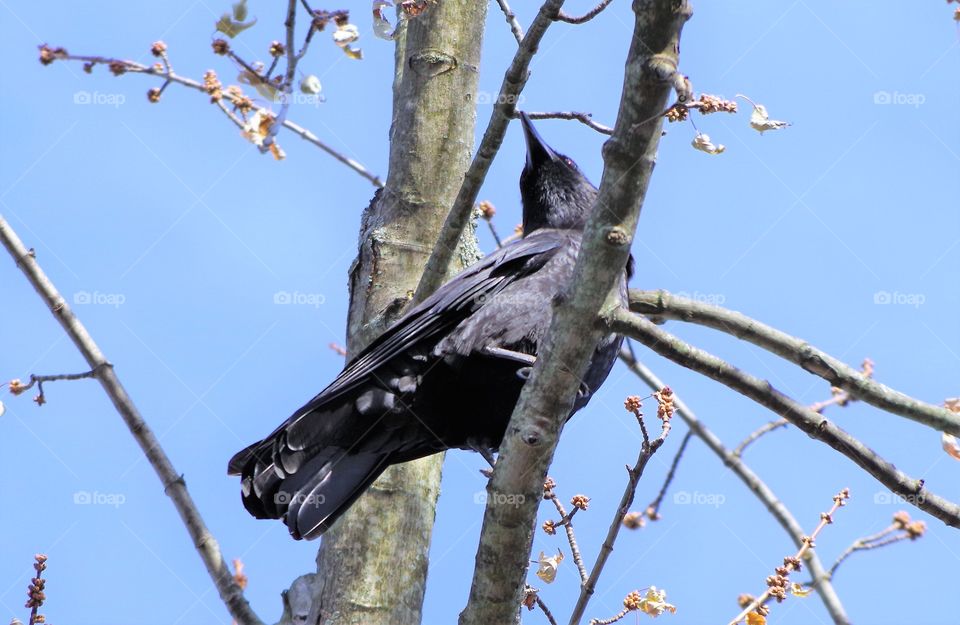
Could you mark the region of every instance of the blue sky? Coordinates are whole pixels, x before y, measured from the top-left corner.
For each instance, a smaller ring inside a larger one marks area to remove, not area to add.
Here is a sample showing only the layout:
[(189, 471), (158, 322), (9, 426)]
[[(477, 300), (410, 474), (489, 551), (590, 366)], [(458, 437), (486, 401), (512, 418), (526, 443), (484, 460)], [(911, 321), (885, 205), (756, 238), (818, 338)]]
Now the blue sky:
[[(208, 51), (212, 25), (229, 3), (183, 0), (147, 5), (127, 2), (47, 3), (0, 0), (0, 57), (5, 58), (0, 175), (0, 208), (67, 298), (90, 296), (74, 308), (101, 346), (180, 471), (228, 558), (243, 557), (250, 580), (247, 596), (267, 623), (280, 617), (279, 593), (296, 575), (313, 570), (316, 544), (293, 542), (280, 522), (255, 521), (241, 509), (236, 481), (223, 474), (227, 458), (243, 445), (260, 437), (333, 378), (343, 362), (327, 345), (343, 341), (347, 269), (355, 254), (358, 223), (373, 187), (296, 136), (280, 134), (287, 161), (261, 156), (203, 96), (172, 86), (157, 105), (146, 102), (149, 79), (37, 62), (37, 45), (45, 41), (79, 54), (110, 54), (148, 62), (151, 41), (166, 40), (177, 72), (198, 78), (210, 67), (232, 82), (234, 68)], [(741, 2), (698, 3), (683, 36), (682, 68), (699, 92), (749, 95), (793, 127), (761, 136), (747, 126), (748, 114), (695, 118), (701, 130), (728, 148), (721, 157), (694, 151), (690, 124), (669, 125), (635, 242), (636, 288), (663, 288), (724, 304), (800, 336), (854, 365), (869, 355), (882, 382), (932, 403), (960, 394), (960, 333), (957, 281), (960, 272), (958, 31), (942, 2)], [(47, 614), (51, 622), (177, 624), (231, 622), (154, 474), (95, 382), (50, 383), (44, 408), (8, 395), (1, 423), (0, 618), (20, 616), (33, 553), (49, 554)], [(679, 613), (663, 619), (676, 625), (730, 619), (739, 593), (763, 591), (763, 579), (794, 547), (760, 504), (700, 442), (693, 440), (657, 523), (622, 537), (587, 616), (612, 616), (627, 592), (651, 585), (666, 588)], [(836, 452), (792, 429), (775, 432), (745, 456), (805, 527), (813, 527), (837, 490), (849, 486), (854, 496), (816, 543), (828, 565), (853, 539), (881, 530), (899, 508), (880, 485)], [(955, 623), (954, 605), (959, 533), (910, 508), (930, 525), (923, 540), (855, 556), (840, 569), (834, 584), (856, 623)], [(393, 45), (372, 37), (367, 2), (354, 9), (365, 60), (350, 61), (322, 33), (301, 67), (322, 79), (327, 102), (295, 107), (289, 116), (382, 176), (386, 174)], [(568, 425), (552, 471), (564, 498), (586, 492), (593, 502), (576, 520), (581, 547), (591, 563), (624, 485), (623, 465), (636, 457), (640, 435), (621, 402), (627, 394), (646, 394), (643, 385), (618, 365), (595, 400)], [(590, 111), (602, 123), (613, 123), (632, 23), (628, 2), (620, 0), (587, 26), (553, 25), (535, 59), (521, 109)], [(457, 451), (447, 455), (423, 622), (452, 623), (466, 600), (482, 514), (482, 459)], [(9, 259), (1, 263), (0, 379), (81, 370), (82, 360)], [(959, 466), (939, 449), (939, 434), (859, 403), (828, 416), (949, 500), (960, 500)], [(734, 393), (641, 350), (640, 354), (730, 447), (773, 416)], [(828, 398), (828, 386), (767, 354), (716, 332), (673, 323), (668, 329), (771, 382), (805, 403)], [(512, 127), (480, 195), (496, 204), (501, 233), (520, 220), (517, 180), (523, 161), (522, 133)], [(544, 121), (537, 124), (545, 138), (599, 182), (603, 137), (576, 122)], [(481, 69), (481, 91), (492, 101), (516, 43), (492, 5)], [(274, 4), (250, 0), (259, 24), (236, 44), (248, 58), (262, 58), (284, 19)], [(681, 423), (652, 462), (638, 492), (638, 508), (653, 498), (684, 430)], [(569, 559), (542, 595), (557, 615), (568, 614), (579, 582)], [(775, 607), (770, 622), (787, 625), (829, 622), (817, 598)], [(280, 291), (314, 294), (311, 305), (275, 305)], [(569, 550), (560, 538), (540, 534), (533, 551)], [(528, 24), (536, 7), (516, 2), (521, 21)], [(490, 114), (489, 103), (478, 109), (479, 134)], [(81, 505), (83, 492), (102, 503)]]

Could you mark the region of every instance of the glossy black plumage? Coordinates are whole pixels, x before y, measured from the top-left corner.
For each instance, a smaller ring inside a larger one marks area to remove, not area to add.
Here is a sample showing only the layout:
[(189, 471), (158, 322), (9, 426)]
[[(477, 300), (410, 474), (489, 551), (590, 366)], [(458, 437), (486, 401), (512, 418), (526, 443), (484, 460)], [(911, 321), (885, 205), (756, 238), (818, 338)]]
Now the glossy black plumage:
[[(237, 453), (229, 463), (229, 473), (242, 475), (243, 505), (257, 518), (282, 518), (295, 538), (314, 538), (322, 534), (388, 466), (452, 448), (497, 450), (539, 344), (550, 325), (553, 298), (568, 285), (579, 249), (583, 225), (597, 193), (571, 160), (553, 151), (542, 141), (526, 117), (522, 117), (529, 155), (520, 180), (525, 236), (505, 246), (457, 275), (430, 297), (412, 309), (349, 363), (332, 383), (264, 439)], [(574, 412), (586, 404), (610, 371), (622, 339), (610, 334), (598, 346), (577, 397)], [(621, 285), (621, 296), (626, 298), (626, 273)]]

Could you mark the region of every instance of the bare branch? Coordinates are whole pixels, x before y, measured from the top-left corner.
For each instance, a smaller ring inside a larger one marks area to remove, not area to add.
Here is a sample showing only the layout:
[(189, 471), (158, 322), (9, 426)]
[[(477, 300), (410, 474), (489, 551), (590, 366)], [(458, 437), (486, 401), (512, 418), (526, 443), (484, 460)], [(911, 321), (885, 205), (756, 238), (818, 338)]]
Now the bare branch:
[(88, 363), (161, 481), (165, 492), (172, 500), (223, 602), (234, 619), (242, 625), (263, 625), (248, 603), (225, 561), (215, 538), (207, 527), (186, 487), (183, 477), (175, 469), (152, 430), (144, 420), (117, 376), (112, 366), (56, 288), (6, 220), (0, 215), (0, 241)]
[(770, 421), (754, 431), (750, 434), (734, 449), (733, 454), (736, 456), (741, 456), (746, 447), (767, 433), (789, 424), (788, 419), (780, 419)]
[(536, 603), (538, 607), (542, 610), (550, 625), (557, 625), (557, 622), (551, 612), (541, 598), (538, 596), (536, 599)]
[[(43, 604), (46, 598), (44, 591), (46, 579), (43, 579), (43, 572), (46, 568), (46, 562), (48, 558), (45, 554), (36, 554), (34, 558), (35, 561), (33, 566), (35, 573), (28, 588), (28, 600), (24, 606), (31, 609), (28, 625), (36, 625), (46, 622), (44, 615), (39, 613), (39, 609)], [(19, 623), (19, 620), (15, 619), (10, 624)]]
[(888, 412), (908, 418), (940, 431), (960, 437), (960, 415), (943, 408), (910, 397), (875, 381), (806, 342), (737, 312), (673, 295), (665, 291), (646, 291), (630, 290), (630, 308), (635, 312), (662, 319), (674, 319), (695, 323), (716, 329), (752, 343), (800, 366), (804, 369), (847, 391), (854, 397)]
[[(748, 446), (766, 434), (781, 427), (788, 425), (788, 421), (784, 419), (778, 419), (765, 424), (746, 437), (734, 450), (735, 455), (740, 456)], [(856, 400), (848, 392), (836, 387), (831, 387), (832, 398), (810, 405), (810, 410), (821, 414), (828, 406), (837, 405), (843, 407)], [(868, 358), (864, 360), (862, 372), (865, 377), (871, 377), (873, 372), (873, 362)]]
[(86, 372), (74, 374), (33, 375), (30, 376), (30, 382), (27, 384), (14, 384), (15, 380), (10, 383), (10, 391), (14, 394), (19, 394), (28, 390), (36, 384), (42, 394), (42, 384), (45, 382), (67, 380), (74, 380), (94, 378), (97, 376), (97, 370), (91, 370)]
[(34, 398), (34, 402), (41, 406), (46, 403), (45, 395), (43, 387), (44, 382), (67, 380), (75, 380), (92, 378), (96, 378), (99, 370), (94, 369), (83, 373), (73, 374), (37, 375), (31, 374), (29, 383), (25, 385), (17, 379), (12, 380), (7, 384), (10, 392), (14, 395), (20, 395), (36, 385), (38, 389), (38, 393)]
[(543, 600), (539, 597), (539, 590), (528, 585), (525, 585), (524, 590), (524, 594), (523, 605), (527, 607), (529, 610), (533, 610), (535, 606), (540, 608), (550, 625), (557, 625), (557, 621)]
[[(260, 148), (260, 152), (267, 152), (270, 148), (279, 129), (286, 117), (291, 103), (292, 86), (297, 64), (301, 56), (295, 53), (295, 29), (297, 5), (297, 0), (288, 0), (287, 16), (284, 23), (286, 38), (285, 50), (287, 59), (286, 71), (281, 89), (282, 99), (279, 112), (276, 117), (276, 123), (272, 124)], [(305, 55), (307, 47), (305, 43), (302, 51)], [(312, 18), (311, 20), (311, 32), (312, 30)]]
[[(872, 550), (888, 546), (907, 539), (912, 541), (922, 537), (926, 530), (926, 524), (922, 521), (912, 521), (906, 511), (901, 510), (893, 515), (893, 523), (886, 528), (872, 535), (856, 539), (835, 561), (826, 575), (828, 579), (832, 580), (839, 566), (850, 556), (855, 552)], [(815, 575), (809, 583), (813, 585), (823, 582)]]
[[(581, 579), (581, 583), (585, 582), (588, 577), (572, 523), (572, 518), (580, 508), (574, 507), (568, 515), (565, 508), (556, 493), (554, 487), (544, 491), (544, 498), (550, 500), (554, 505), (560, 515), (560, 521), (554, 522), (550, 521), (546, 522), (553, 528), (561, 525), (564, 529), (571, 549), (572, 557), (577, 568)], [(553, 533), (554, 530), (547, 533)]]
[(776, 575), (767, 579), (768, 587), (761, 595), (745, 606), (740, 614), (730, 621), (729, 625), (736, 625), (745, 619), (749, 613), (764, 605), (771, 598), (776, 597), (778, 601), (783, 601), (786, 597), (788, 577), (791, 572), (798, 571), (804, 558), (814, 547), (815, 539), (826, 525), (833, 523), (832, 517), (840, 507), (844, 506), (846, 501), (849, 497), (849, 489), (844, 488), (840, 493), (833, 498), (834, 503), (829, 512), (823, 513), (817, 526), (810, 535), (804, 537), (803, 543), (795, 555), (784, 559), (784, 565), (777, 568)]
[[(207, 89), (198, 81), (164, 70), (158, 70), (153, 67), (131, 61), (99, 56), (72, 55), (64, 53), (56, 56), (57, 60), (77, 61), (82, 62), (89, 66), (100, 64), (114, 67), (123, 68), (123, 73), (134, 73), (154, 76), (164, 79), (166, 83), (175, 83), (207, 94)], [(277, 121), (277, 125), (281, 125), (327, 153), (372, 183), (375, 187), (384, 187), (381, 179), (367, 170), (362, 164), (340, 153), (322, 141), (314, 133), (285, 118)], [(222, 94), (222, 98), (227, 100), (234, 104), (238, 104), (239, 100), (225, 89)], [(231, 121), (243, 128), (243, 122), (233, 115)], [(265, 108), (257, 108), (256, 110), (268, 112)], [(225, 108), (221, 102), (221, 110)]]
[[(764, 505), (770, 513), (786, 532), (798, 549), (803, 543), (804, 530), (787, 507), (758, 475), (739, 457), (730, 452), (721, 441), (695, 414), (679, 396), (674, 399), (677, 415), (681, 417), (690, 429), (744, 484)], [(816, 552), (811, 552), (808, 556), (807, 564), (813, 577), (820, 581), (816, 586), (817, 591), (836, 625), (849, 625), (850, 622), (836, 593)], [(628, 349), (622, 349), (621, 360), (653, 390), (663, 387), (663, 382), (645, 365), (634, 357)]]
[(503, 13), (507, 22), (510, 26), (512, 32), (519, 45), (522, 44), (524, 36), (522, 28), (517, 19), (515, 14), (510, 7), (507, 0), (497, 0), (501, 10)]
[[(646, 432), (642, 415), (639, 410), (639, 401), (633, 411), (642, 428), (644, 439), (639, 455), (633, 467), (627, 466), (628, 480), (619, 504), (615, 511), (604, 540), (588, 578), (583, 584), (576, 604), (571, 614), (569, 625), (578, 625), (594, 592), (600, 576), (613, 549), (623, 524), (623, 520), (634, 500), (639, 481), (649, 460), (663, 444), (671, 429), (670, 414), (661, 419), (662, 426), (660, 435), (651, 441)], [(672, 392), (664, 387), (663, 393), (669, 396), (672, 410)]]
[(380, 188), (384, 187), (383, 181), (376, 175), (370, 172), (359, 162), (340, 153), (321, 141), (316, 135), (309, 130), (302, 127), (286, 118), (282, 123), (284, 127), (298, 135), (305, 140), (326, 152), (331, 156), (357, 173), (369, 181), (375, 186)]
[(652, 520), (656, 520), (659, 516), (659, 508), (675, 476), (676, 470), (689, 442), (694, 434), (689, 429), (684, 436), (675, 454), (663, 483), (657, 495), (654, 499), (647, 507), (644, 513)]
[(592, 114), (589, 113), (569, 111), (571, 112), (526, 112), (531, 119), (551, 119), (574, 120), (578, 121), (599, 132), (606, 135), (612, 135), (614, 129), (598, 123), (592, 120)]
[(557, 14), (557, 20), (572, 24), (582, 24), (591, 20), (604, 10), (613, 0), (601, 0), (601, 2), (588, 12), (581, 16), (571, 16), (561, 11)]
[[(533, 537), (533, 528), (543, 480), (557, 444), (562, 423), (570, 413), (580, 378), (605, 329), (598, 323), (601, 310), (615, 306), (615, 299), (607, 300), (622, 277), (645, 193), (649, 184), (661, 132), (662, 118), (647, 124), (638, 123), (664, 108), (677, 75), (680, 29), (692, 13), (686, 1), (664, 0), (635, 0), (635, 27), (626, 63), (622, 98), (613, 137), (604, 145), (604, 170), (596, 206), (589, 217), (566, 299), (557, 307), (535, 365), (512, 414), (491, 481), (469, 601), (460, 618), (460, 625), (477, 625), (512, 622), (519, 605)], [(504, 506), (493, 503), (507, 496), (523, 496), (519, 506)], [(549, 2), (540, 12), (551, 9), (554, 15), (560, 2)], [(532, 29), (525, 38), (522, 48), (533, 38)], [(461, 230), (454, 228), (450, 248)], [(512, 103), (502, 117), (513, 114)], [(437, 251), (444, 249), (442, 237)]]
[(432, 252), (414, 296), (413, 303), (421, 301), (439, 287), (446, 275), (461, 235), (469, 220), (481, 186), (492, 162), (501, 145), (509, 123), (515, 112), (516, 103), (529, 75), (528, 67), (547, 28), (553, 23), (553, 19), (563, 4), (563, 0), (546, 0), (523, 38), (505, 75), (488, 124), (476, 153), (467, 171), (455, 201), (448, 214)]
[(644, 317), (619, 308), (609, 318), (611, 329), (634, 338), (659, 354), (683, 366), (698, 372), (727, 386), (784, 417), (809, 436), (823, 442), (846, 456), (896, 494), (952, 527), (960, 527), (960, 506), (927, 490), (922, 479), (911, 478), (857, 439), (822, 416), (776, 390), (767, 382), (743, 372), (715, 356), (688, 344), (661, 329)]

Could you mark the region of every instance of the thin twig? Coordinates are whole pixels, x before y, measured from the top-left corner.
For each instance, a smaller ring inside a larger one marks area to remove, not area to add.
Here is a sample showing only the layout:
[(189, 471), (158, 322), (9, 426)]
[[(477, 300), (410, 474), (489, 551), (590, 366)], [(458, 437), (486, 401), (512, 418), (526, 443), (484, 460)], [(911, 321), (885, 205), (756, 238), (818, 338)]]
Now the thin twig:
[(549, 119), (576, 120), (605, 135), (612, 135), (614, 129), (598, 123), (592, 120), (592, 114), (588, 113), (571, 111), (567, 112), (526, 112), (531, 119)]
[[(740, 456), (748, 446), (767, 433), (784, 426), (788, 425), (788, 421), (784, 419), (778, 419), (765, 424), (753, 432), (736, 447), (733, 453)], [(836, 387), (832, 387), (833, 396), (828, 400), (821, 401), (810, 405), (810, 410), (821, 414), (828, 406), (837, 405), (843, 407), (856, 400), (848, 392)], [(863, 361), (862, 370), (864, 376), (871, 377), (873, 372), (873, 361), (868, 358)]]
[(583, 617), (584, 613), (613, 548), (623, 524), (623, 520), (634, 500), (639, 481), (649, 460), (663, 444), (670, 431), (671, 427), (669, 415), (661, 420), (661, 434), (651, 442), (647, 433), (639, 408), (634, 408), (633, 411), (641, 427), (644, 439), (637, 461), (632, 468), (627, 464), (628, 481), (607, 533), (588, 578), (583, 584), (576, 604), (571, 614), (569, 625), (578, 625)]
[(627, 608), (624, 608), (619, 612), (611, 617), (603, 619), (597, 619), (595, 618), (590, 620), (590, 625), (610, 625), (623, 619), (631, 611)]
[(522, 28), (517, 19), (515, 14), (510, 7), (507, 0), (497, 0), (501, 10), (503, 13), (507, 22), (510, 26), (512, 32), (519, 45), (522, 43), (524, 36)]
[(500, 248), (503, 246), (503, 242), (500, 237), (492, 221), (493, 220), (486, 220), (490, 231), (493, 237), (498, 248)]
[(608, 320), (611, 330), (634, 338), (662, 356), (725, 385), (784, 417), (809, 436), (826, 444), (844, 455), (877, 479), (882, 484), (917, 507), (939, 519), (949, 526), (960, 528), (960, 506), (927, 490), (922, 479), (915, 479), (902, 472), (862, 442), (814, 411), (774, 389), (768, 382), (747, 374), (712, 354), (688, 344), (660, 328), (643, 316), (619, 309), (611, 314)]
[(368, 170), (359, 162), (342, 154), (321, 141), (314, 133), (287, 119), (283, 121), (283, 126), (296, 134), (305, 140), (320, 148), (338, 161), (347, 166), (368, 180), (375, 186), (380, 188), (384, 187), (384, 183), (379, 177)]
[(216, 101), (216, 103), (221, 110), (227, 117), (232, 122), (244, 132), (246, 129), (244, 122), (232, 111), (225, 105), (222, 98)]
[[(786, 505), (752, 469), (739, 457), (731, 453), (716, 436), (680, 397), (675, 397), (674, 402), (676, 412), (684, 421), (692, 433), (705, 443), (708, 448), (740, 479), (747, 488), (761, 502), (789, 536), (796, 547), (803, 545), (804, 530)], [(842, 604), (832, 584), (826, 576), (826, 571), (816, 552), (809, 552), (807, 564), (812, 575), (823, 582), (817, 584), (815, 588), (831, 617), (836, 625), (849, 625), (849, 621)], [(664, 383), (642, 362), (635, 358), (631, 350), (623, 348), (620, 354), (621, 361), (653, 390), (663, 387)]]
[(938, 431), (960, 436), (960, 414), (953, 413), (945, 408), (917, 400), (878, 382), (806, 342), (737, 312), (720, 307), (673, 295), (665, 291), (648, 291), (630, 290), (630, 306), (633, 311), (650, 317), (679, 320), (704, 325), (748, 341), (781, 357), (826, 380), (832, 385), (846, 390), (854, 397), (883, 410), (919, 422)]
[[(12, 384), (10, 390), (15, 394), (19, 394), (28, 390), (36, 384), (42, 393), (42, 384), (46, 382), (65, 380), (74, 380), (96, 378), (98, 369), (94, 369), (86, 372), (71, 374), (31, 375), (29, 384), (18, 384), (15, 388)], [(104, 367), (109, 365), (100, 365)]]
[[(35, 576), (31, 579), (31, 583), (28, 587), (28, 600), (24, 606), (31, 608), (28, 625), (38, 625), (45, 622), (44, 616), (39, 613), (39, 609), (43, 604), (46, 598), (44, 592), (46, 580), (43, 577), (43, 572), (46, 568), (46, 562), (48, 558), (45, 554), (35, 554), (34, 561)], [(15, 619), (11, 623), (20, 621)]]
[(902, 540), (909, 538), (909, 535), (905, 533), (889, 537), (884, 539), (866, 543), (865, 539), (859, 539), (850, 545), (837, 559), (828, 571), (828, 575), (832, 578), (839, 567), (847, 558), (857, 551), (870, 550), (893, 544)]
[[(73, 55), (67, 54), (57, 58), (60, 60), (69, 60), (102, 65), (120, 64), (124, 66), (126, 72), (155, 76), (204, 93), (208, 92), (203, 84), (195, 80), (176, 74), (159, 71), (151, 66), (147, 66), (136, 62), (99, 56)], [(372, 183), (375, 187), (383, 187), (384, 183), (379, 177), (368, 170), (360, 163), (340, 153), (322, 141), (310, 131), (287, 119), (284, 119), (275, 125), (281, 125), (327, 153)], [(222, 97), (235, 104), (239, 102), (224, 88)], [(268, 113), (267, 109), (257, 108), (258, 110)]]
[(536, 598), (536, 604), (541, 610), (544, 614), (548, 621), (549, 625), (558, 625), (553, 615), (549, 609), (543, 601), (538, 595)]
[[(879, 532), (872, 535), (856, 539), (836, 560), (826, 575), (832, 580), (837, 570), (843, 562), (855, 552), (872, 550), (888, 546), (907, 539), (915, 540), (923, 536), (927, 528), (923, 521), (912, 521), (907, 511), (900, 511), (894, 514), (892, 524)], [(809, 583), (813, 585), (822, 581), (815, 576)], [(898, 531), (902, 533), (893, 534)]]
[(789, 424), (788, 420), (783, 418), (770, 421), (748, 435), (732, 452), (736, 456), (741, 456), (746, 447), (767, 433)]
[(156, 436), (144, 420), (107, 359), (51, 281), (5, 219), (0, 215), (0, 241), (85, 359), (99, 381), (160, 479), (165, 492), (172, 500), (223, 602), (234, 619), (242, 625), (263, 625), (248, 603), (224, 559), (216, 540), (208, 528), (188, 491), (182, 476), (177, 472)]
[(97, 377), (100, 367), (83, 373), (71, 374), (35, 375), (31, 374), (29, 383), (24, 385), (18, 379), (12, 380), (7, 384), (10, 392), (15, 395), (19, 395), (27, 391), (36, 385), (38, 389), (38, 394), (34, 397), (34, 401), (40, 406), (44, 405), (46, 402), (43, 384), (45, 382), (64, 380), (75, 380), (93, 378)]
[(604, 10), (613, 0), (602, 0), (599, 4), (582, 16), (571, 16), (561, 11), (557, 14), (557, 20), (572, 24), (582, 24), (591, 20)]
[[(815, 540), (824, 527), (833, 522), (832, 518), (838, 509), (844, 505), (849, 496), (849, 490), (845, 488), (838, 495), (834, 496), (834, 503), (829, 512), (821, 514), (820, 522), (811, 534), (804, 539), (804, 543), (793, 557), (785, 559), (783, 568), (786, 572), (781, 574), (778, 570), (777, 576), (784, 584), (789, 573), (798, 570), (802, 561), (807, 553), (814, 548)], [(786, 588), (781, 584), (768, 584), (768, 587), (761, 595), (745, 606), (740, 614), (730, 621), (729, 625), (736, 625), (745, 619), (749, 613), (755, 610), (779, 592), (778, 601), (782, 601), (785, 597)]]
[(580, 575), (582, 583), (586, 581), (588, 577), (572, 523), (572, 518), (580, 508), (574, 507), (569, 514), (567, 512), (553, 489), (549, 490), (544, 496), (554, 504), (561, 518), (559, 522), (554, 523), (554, 527), (559, 526), (563, 526), (571, 549), (572, 557)]
[(648, 506), (645, 511), (646, 516), (652, 520), (657, 520), (659, 517), (659, 508), (674, 478), (679, 463), (682, 458), (687, 446), (693, 435), (692, 430), (688, 430), (685, 434), (673, 459), (671, 465), (662, 485), (656, 497)]
[[(283, 83), (281, 87), (282, 98), (279, 112), (275, 119), (275, 123), (271, 124), (259, 150), (263, 153), (269, 151), (281, 126), (286, 119), (292, 99), (292, 86), (297, 64), (302, 55), (306, 53), (308, 38), (299, 56), (294, 50), (297, 0), (288, 0), (287, 16), (284, 24), (286, 35), (286, 50), (287, 64)], [(310, 31), (313, 28), (311, 19)]]

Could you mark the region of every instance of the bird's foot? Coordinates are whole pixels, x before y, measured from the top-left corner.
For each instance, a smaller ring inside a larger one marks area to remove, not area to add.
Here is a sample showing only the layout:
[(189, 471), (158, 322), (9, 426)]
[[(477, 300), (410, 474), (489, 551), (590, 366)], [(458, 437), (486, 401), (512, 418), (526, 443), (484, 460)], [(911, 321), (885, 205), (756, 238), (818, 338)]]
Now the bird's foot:
[(579, 398), (588, 398), (591, 394), (591, 389), (584, 383), (582, 381), (578, 389), (577, 396)]
[(506, 359), (532, 366), (536, 361), (536, 357), (525, 353), (498, 347), (488, 346), (483, 349), (483, 353), (488, 355)]
[(480, 454), (486, 462), (490, 465), (491, 469), (482, 469), (480, 472), (488, 477), (492, 476), (492, 470), (495, 466), (496, 460), (494, 456), (492, 448), (477, 440), (468, 440), (467, 444), (469, 448)]

